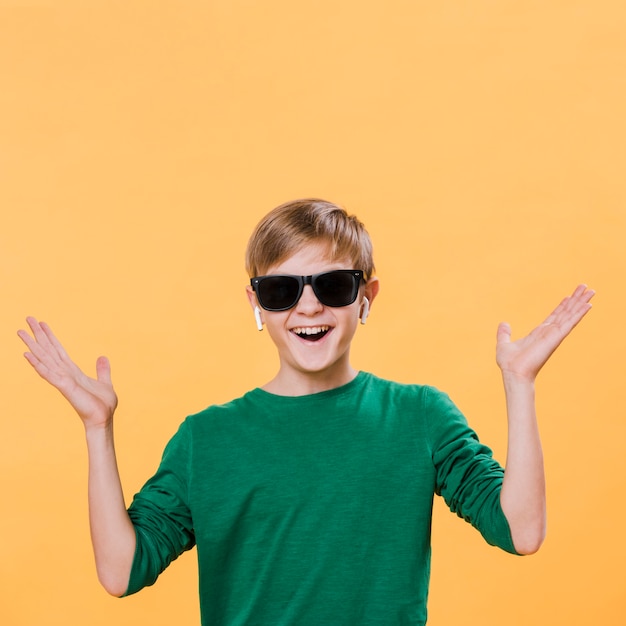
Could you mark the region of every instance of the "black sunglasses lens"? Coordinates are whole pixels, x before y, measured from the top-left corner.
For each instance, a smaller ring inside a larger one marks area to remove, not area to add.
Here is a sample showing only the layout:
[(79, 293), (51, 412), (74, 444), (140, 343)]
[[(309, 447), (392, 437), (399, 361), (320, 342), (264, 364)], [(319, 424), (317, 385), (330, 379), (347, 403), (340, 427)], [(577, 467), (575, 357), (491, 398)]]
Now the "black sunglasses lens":
[(358, 290), (358, 279), (353, 272), (334, 271), (318, 275), (314, 280), (314, 290), (318, 298), (324, 305), (332, 307), (340, 307), (348, 305), (355, 301)]
[(299, 283), (296, 278), (287, 276), (269, 276), (259, 281), (257, 288), (257, 292), (260, 302), (265, 309), (272, 310), (278, 310), (287, 309), (291, 307), (296, 303), (299, 292)]

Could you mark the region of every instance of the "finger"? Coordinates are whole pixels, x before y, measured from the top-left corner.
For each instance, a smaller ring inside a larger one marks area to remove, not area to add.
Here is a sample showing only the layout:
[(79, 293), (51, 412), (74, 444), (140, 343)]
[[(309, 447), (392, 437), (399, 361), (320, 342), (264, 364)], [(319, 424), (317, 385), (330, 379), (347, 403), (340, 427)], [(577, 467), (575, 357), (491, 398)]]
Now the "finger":
[(42, 378), (54, 386), (59, 388), (61, 377), (43, 361), (30, 351), (23, 354), (25, 358), (41, 378)]
[(17, 335), (28, 348), (31, 349), (31, 345), (35, 342), (34, 341), (29, 333), (21, 329), (17, 331)]
[(20, 329), (17, 333), (20, 338), (30, 351), (29, 354), (40, 360), (46, 360), (46, 352), (35, 339), (28, 332)]
[(553, 327), (558, 328), (562, 338), (568, 335), (573, 329), (592, 308), (591, 299), (595, 294), (592, 290), (588, 290), (585, 285), (580, 285), (570, 297), (565, 301), (565, 305), (559, 309), (559, 308), (548, 318), (547, 323), (551, 324)]
[(544, 321), (543, 324), (551, 324), (570, 307), (572, 302), (572, 298), (576, 292), (576, 289), (573, 294), (562, 299), (557, 306)]
[(26, 331), (22, 330), (18, 331), (18, 335), (30, 351), (24, 355), (40, 376), (55, 386), (62, 384), (62, 373), (73, 371), (76, 367), (69, 358), (48, 326), (43, 322), (38, 322), (34, 317), (28, 317), (27, 322), (32, 332), (32, 336)]
[(56, 337), (51, 329), (48, 324), (42, 321), (40, 325), (49, 342), (54, 348), (61, 360), (68, 362), (72, 362), (70, 358), (62, 345)]
[(35, 342), (30, 342), (28, 345), (32, 352), (40, 358), (45, 358), (46, 355), (51, 360), (58, 363), (61, 359), (55, 347), (51, 342), (43, 327), (45, 324), (40, 323), (33, 317), (28, 316), (26, 320), (32, 332)]
[(589, 302), (579, 302), (577, 306), (570, 311), (559, 320), (559, 327), (564, 334), (569, 334), (572, 330), (592, 308), (592, 304)]
[(583, 305), (587, 304), (596, 293), (592, 290), (588, 289), (586, 285), (580, 284), (574, 291), (570, 297), (566, 299), (565, 311), (575, 311), (581, 304)]
[(565, 304), (562, 312), (566, 315), (572, 315), (576, 316), (581, 312), (586, 312), (591, 308), (590, 301), (596, 293), (592, 290), (588, 289), (586, 285), (580, 284), (575, 290), (570, 297), (565, 299)]
[(579, 284), (570, 297), (570, 302), (574, 305), (579, 302), (589, 302), (595, 294), (594, 290), (588, 288), (584, 283), (580, 285)]
[(582, 283), (577, 286), (572, 295), (576, 297), (582, 295), (585, 297), (591, 297), (595, 294), (595, 290), (589, 289), (587, 284)]
[(499, 324), (497, 331), (497, 344), (504, 343), (510, 343), (511, 339), (511, 327), (507, 322), (503, 322)]
[(96, 362), (96, 369), (97, 377), (98, 381), (106, 383), (111, 385), (111, 372), (110, 363), (107, 357), (101, 355)]
[(585, 285), (580, 285), (578, 289), (581, 290), (576, 295), (580, 302), (588, 303), (594, 297), (596, 292), (594, 290), (590, 289)]
[(595, 294), (594, 290), (589, 290), (585, 284), (579, 284), (571, 295), (563, 299), (560, 303), (544, 321), (544, 324), (550, 324), (555, 323), (562, 316), (571, 312), (577, 312), (580, 308), (586, 312), (591, 308), (586, 306)]

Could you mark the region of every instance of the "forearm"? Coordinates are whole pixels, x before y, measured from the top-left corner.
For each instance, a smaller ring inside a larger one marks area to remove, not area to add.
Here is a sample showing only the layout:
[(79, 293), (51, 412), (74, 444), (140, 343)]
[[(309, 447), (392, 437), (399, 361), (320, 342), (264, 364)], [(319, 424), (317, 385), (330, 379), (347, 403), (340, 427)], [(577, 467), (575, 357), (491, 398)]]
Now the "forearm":
[(506, 466), (501, 496), (501, 505), (510, 527), (513, 541), (517, 551), (522, 554), (530, 554), (536, 552), (542, 544), (546, 529), (546, 501), (543, 456), (536, 415), (534, 382), (505, 372), (503, 376), (505, 390), (508, 422), (508, 445)]
[(123, 595), (127, 588), (135, 550), (135, 531), (127, 512), (116, 459), (113, 436), (113, 425), (111, 423), (105, 426), (87, 429), (86, 435), (89, 459), (88, 492), (90, 528), (98, 576), (101, 583), (110, 594), (117, 596)]

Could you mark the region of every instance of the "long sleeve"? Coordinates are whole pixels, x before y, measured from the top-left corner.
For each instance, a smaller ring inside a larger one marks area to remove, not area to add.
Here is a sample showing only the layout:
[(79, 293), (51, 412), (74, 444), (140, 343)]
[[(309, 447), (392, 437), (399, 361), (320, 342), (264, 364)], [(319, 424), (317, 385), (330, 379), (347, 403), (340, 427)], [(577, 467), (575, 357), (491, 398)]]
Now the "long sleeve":
[(476, 434), (469, 426), (465, 418), (447, 395), (429, 387), (425, 396), (425, 409), (429, 419), (430, 436), (433, 462), (436, 468), (436, 493), (442, 496), (450, 509), (478, 529), (489, 544), (497, 546), (516, 555), (508, 523), (500, 505), (500, 495), (504, 471), (500, 464), (494, 459), (491, 449), (481, 443)]
[(152, 585), (163, 570), (183, 552), (192, 548), (196, 544), (191, 514), (188, 503), (188, 486), (191, 455), (190, 435), (188, 425), (184, 421), (179, 430), (170, 441), (165, 449), (160, 465), (156, 473), (135, 496), (128, 512), (135, 528), (137, 538), (135, 555), (126, 596), (138, 591), (145, 586)]

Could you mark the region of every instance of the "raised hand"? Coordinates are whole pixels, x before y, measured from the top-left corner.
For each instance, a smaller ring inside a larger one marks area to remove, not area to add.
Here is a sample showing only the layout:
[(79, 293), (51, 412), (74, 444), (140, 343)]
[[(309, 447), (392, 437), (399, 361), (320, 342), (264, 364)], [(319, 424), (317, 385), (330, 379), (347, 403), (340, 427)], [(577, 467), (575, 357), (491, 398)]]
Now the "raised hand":
[(70, 358), (47, 324), (28, 316), (27, 322), (32, 332), (32, 336), (25, 330), (18, 331), (18, 335), (30, 350), (24, 356), (41, 377), (59, 390), (77, 412), (86, 427), (109, 425), (117, 405), (117, 397), (111, 382), (110, 364), (106, 357), (99, 357), (96, 362), (96, 379), (88, 377)]
[(566, 297), (546, 319), (546, 320), (526, 336), (516, 341), (511, 341), (511, 329), (508, 323), (502, 323), (498, 326), (496, 353), (496, 360), (504, 375), (508, 374), (526, 380), (533, 381), (542, 367), (556, 349), (592, 307), (590, 301), (596, 292), (588, 289), (586, 285), (579, 285), (570, 296)]

